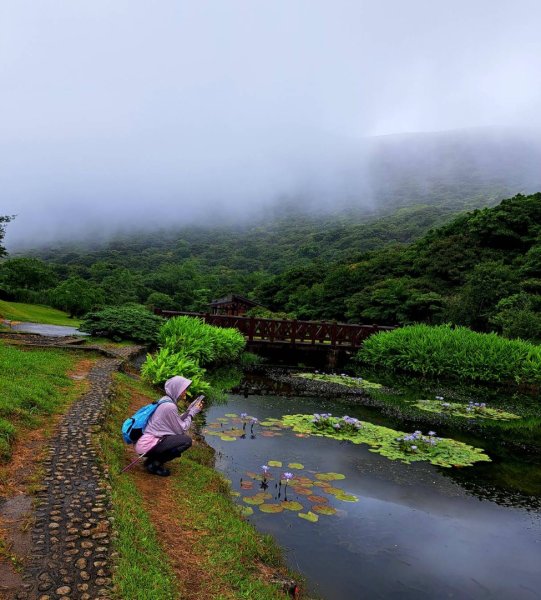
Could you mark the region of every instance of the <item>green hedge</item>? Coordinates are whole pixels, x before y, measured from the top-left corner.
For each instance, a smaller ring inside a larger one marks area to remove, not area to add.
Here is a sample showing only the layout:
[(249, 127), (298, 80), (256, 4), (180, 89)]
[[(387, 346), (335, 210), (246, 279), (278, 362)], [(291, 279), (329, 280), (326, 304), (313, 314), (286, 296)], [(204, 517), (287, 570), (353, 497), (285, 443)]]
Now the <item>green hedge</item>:
[(488, 334), (476, 333), (465, 327), (415, 325), (373, 335), (365, 341), (356, 358), (360, 362), (374, 366), (400, 371), (406, 371), (425, 375), (458, 378), (484, 382), (509, 382), (537, 384), (541, 382), (541, 347), (521, 340), (508, 340), (494, 333)]

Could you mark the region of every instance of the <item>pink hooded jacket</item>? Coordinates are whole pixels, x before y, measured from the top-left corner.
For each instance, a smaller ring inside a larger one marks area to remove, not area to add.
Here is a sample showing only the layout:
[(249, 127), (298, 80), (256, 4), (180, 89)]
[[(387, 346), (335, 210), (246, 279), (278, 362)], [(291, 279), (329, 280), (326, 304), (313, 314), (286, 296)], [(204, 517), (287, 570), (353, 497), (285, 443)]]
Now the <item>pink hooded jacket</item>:
[(136, 444), (135, 449), (138, 454), (145, 454), (155, 446), (164, 436), (182, 434), (187, 432), (191, 425), (192, 419), (199, 411), (196, 409), (192, 409), (181, 415), (179, 412), (177, 404), (178, 400), (184, 391), (191, 385), (192, 381), (180, 376), (176, 376), (165, 382), (165, 389), (166, 395), (160, 400), (173, 400), (173, 402), (162, 402), (158, 407), (150, 418), (144, 430), (143, 434)]

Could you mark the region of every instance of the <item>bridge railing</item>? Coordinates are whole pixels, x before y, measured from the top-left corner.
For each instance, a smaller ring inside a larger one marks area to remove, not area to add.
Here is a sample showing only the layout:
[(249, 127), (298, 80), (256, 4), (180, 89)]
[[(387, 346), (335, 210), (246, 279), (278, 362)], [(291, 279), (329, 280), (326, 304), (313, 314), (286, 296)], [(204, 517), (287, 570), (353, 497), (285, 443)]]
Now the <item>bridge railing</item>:
[(249, 341), (276, 342), (285, 342), (293, 345), (299, 344), (324, 345), (330, 347), (360, 347), (365, 339), (376, 332), (393, 330), (393, 327), (329, 322), (306, 321), (282, 319), (275, 319), (188, 312), (171, 311), (156, 309), (155, 313), (167, 318), (178, 316), (190, 316), (202, 318), (207, 324), (223, 327), (237, 328)]

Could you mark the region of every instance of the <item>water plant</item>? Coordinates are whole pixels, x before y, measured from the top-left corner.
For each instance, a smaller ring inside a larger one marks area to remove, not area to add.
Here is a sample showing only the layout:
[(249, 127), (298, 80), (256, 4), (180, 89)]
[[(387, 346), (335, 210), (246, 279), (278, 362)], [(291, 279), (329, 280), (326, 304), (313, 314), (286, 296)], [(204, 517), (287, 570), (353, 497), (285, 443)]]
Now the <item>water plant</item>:
[[(461, 466), (469, 466), (479, 461), (490, 461), (489, 457), (479, 448), (448, 438), (438, 438), (431, 452), (419, 452), (419, 446), (412, 451), (405, 453), (401, 443), (402, 439), (410, 434), (363, 421), (362, 426), (349, 431), (342, 427), (343, 418), (334, 417), (327, 413), (323, 419), (317, 419), (315, 415), (285, 415), (282, 420), (284, 424), (290, 427), (295, 431), (307, 435), (313, 435), (329, 437), (342, 441), (349, 441), (356, 444), (366, 444), (370, 446), (370, 451), (379, 453), (392, 460), (400, 460), (407, 463), (423, 460), (427, 460), (433, 464), (444, 467)], [(415, 442), (409, 446), (416, 446)]]
[(294, 475), (293, 474), (289, 472), (284, 472), (286, 473), (283, 473), (280, 483), (281, 485), (282, 480), (285, 481), (284, 495), (288, 494), (287, 493), (287, 487), (290, 480), (293, 479)]
[(441, 402), (437, 396), (435, 400), (420, 400), (413, 403), (414, 406), (424, 411), (443, 414), (455, 417), (461, 417), (471, 419), (506, 421), (520, 419), (521, 417), (513, 413), (496, 408), (490, 407), (484, 402), (475, 402), (471, 401), (467, 404), (456, 402)]
[(382, 387), (380, 383), (371, 382), (361, 377), (354, 377), (343, 374), (338, 375), (334, 374), (319, 373), (317, 370), (313, 373), (298, 373), (292, 376), (314, 381), (319, 381), (328, 383), (332, 383), (348, 387), (349, 388), (366, 389), (378, 389)]
[(421, 431), (418, 430), (411, 434), (396, 438), (399, 444), (400, 449), (406, 454), (411, 453), (417, 454), (418, 453), (431, 453), (442, 439), (437, 437), (434, 431), (429, 431), (427, 436), (423, 435)]

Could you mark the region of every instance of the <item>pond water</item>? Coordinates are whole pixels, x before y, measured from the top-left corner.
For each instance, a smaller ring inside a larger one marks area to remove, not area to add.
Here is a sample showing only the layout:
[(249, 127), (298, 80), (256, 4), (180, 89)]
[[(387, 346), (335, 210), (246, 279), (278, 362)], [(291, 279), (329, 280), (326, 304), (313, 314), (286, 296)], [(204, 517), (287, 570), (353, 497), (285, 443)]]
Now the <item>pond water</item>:
[(90, 334), (79, 331), (76, 327), (68, 326), (62, 326), (43, 324), (26, 322), (22, 322), (11, 326), (12, 330), (26, 333), (30, 333), (48, 336), (56, 336), (60, 337), (77, 335), (78, 336), (85, 336)]
[[(521, 457), (498, 456), (495, 463), (484, 463), (460, 469), (445, 469), (423, 462), (406, 465), (369, 451), (368, 447), (321, 437), (297, 437), (291, 429), (274, 430), (275, 436), (261, 435), (266, 428), (256, 425), (254, 437), (225, 441), (215, 435), (206, 435), (207, 442), (216, 450), (216, 466), (232, 483), (239, 505), (248, 506), (241, 498), (259, 492), (261, 482), (253, 478), (268, 461), (282, 461), (283, 467), (270, 469), (274, 477), (266, 491), (273, 495), (266, 502), (276, 503), (284, 499), (284, 486), (277, 485), (280, 474), (289, 471), (323, 485), (317, 473), (338, 473), (346, 477), (328, 484), (358, 498), (358, 502), (342, 501), (339, 495), (325, 492), (330, 488), (313, 486), (311, 490), (318, 500), (310, 500), (290, 486), (287, 491), (287, 500), (302, 503), (301, 512), (307, 513), (315, 502), (338, 509), (335, 515), (320, 514), (317, 523), (299, 518), (296, 511), (287, 510), (277, 514), (262, 513), (256, 504), (253, 514), (247, 517), (261, 532), (270, 533), (285, 550), (288, 564), (307, 578), (308, 594), (324, 599), (391, 598), (471, 598), (526, 599), (541, 598), (541, 514), (538, 497), (528, 496), (513, 487), (513, 478), (528, 477), (536, 471), (539, 477), (539, 464), (524, 462), (525, 472), (516, 473)], [(207, 424), (224, 417), (223, 428), (240, 427), (225, 421), (224, 415), (247, 413), (261, 420), (296, 413), (335, 412), (396, 427), (397, 423), (366, 407), (333, 404), (323, 399), (230, 395), (226, 406), (211, 406), (206, 413)], [(502, 475), (507, 460), (514, 460), (511, 476)], [(486, 448), (482, 439), (472, 440), (471, 435), (467, 443)], [(288, 467), (289, 463), (299, 463), (298, 468)]]

